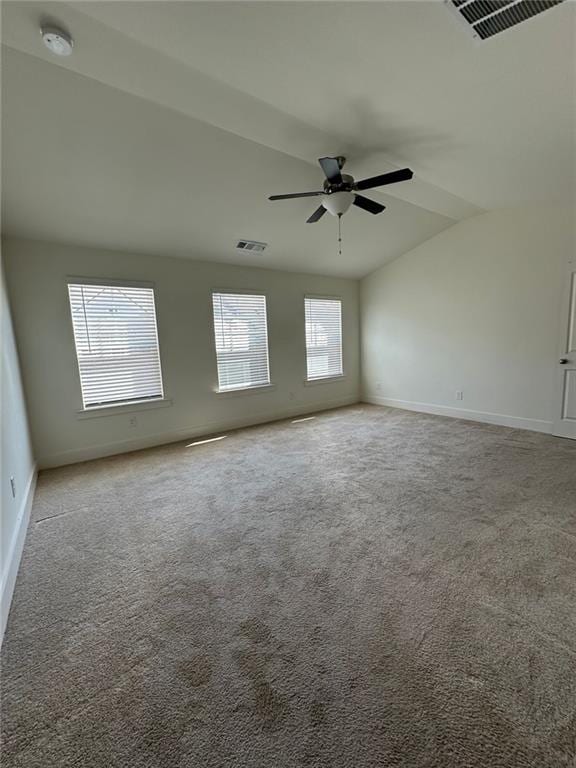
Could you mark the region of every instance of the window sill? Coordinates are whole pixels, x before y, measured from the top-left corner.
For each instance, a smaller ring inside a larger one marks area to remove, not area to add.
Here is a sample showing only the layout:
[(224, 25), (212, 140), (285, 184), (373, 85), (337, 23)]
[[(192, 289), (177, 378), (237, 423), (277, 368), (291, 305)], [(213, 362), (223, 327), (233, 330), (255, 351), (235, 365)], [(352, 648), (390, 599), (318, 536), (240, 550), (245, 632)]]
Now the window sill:
[(262, 385), (235, 389), (224, 389), (222, 390), (216, 389), (215, 393), (218, 397), (233, 396), (237, 396), (249, 394), (255, 394), (277, 389), (275, 384), (266, 384)]
[(138, 412), (160, 408), (173, 406), (172, 399), (163, 398), (163, 399), (139, 401), (115, 405), (107, 405), (79, 410), (76, 415), (78, 419), (86, 419), (117, 415), (127, 413)]
[(314, 379), (307, 379), (303, 382), (305, 386), (313, 386), (321, 384), (330, 383), (340, 381), (346, 378), (346, 374), (342, 374), (334, 376), (330, 376)]

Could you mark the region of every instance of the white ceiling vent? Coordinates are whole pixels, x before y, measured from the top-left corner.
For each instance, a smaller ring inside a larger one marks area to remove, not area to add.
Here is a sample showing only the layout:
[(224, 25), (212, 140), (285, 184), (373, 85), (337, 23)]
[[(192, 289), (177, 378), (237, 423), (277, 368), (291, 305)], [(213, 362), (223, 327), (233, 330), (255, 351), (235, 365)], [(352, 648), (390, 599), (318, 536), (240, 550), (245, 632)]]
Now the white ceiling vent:
[(559, 4), (566, 0), (445, 0), (446, 4), (454, 11), (460, 20), (464, 22), (478, 40), (484, 40), (502, 32), (527, 20)]
[(239, 240), (236, 245), (237, 250), (245, 251), (260, 252), (264, 251), (267, 246), (267, 243), (249, 240)]

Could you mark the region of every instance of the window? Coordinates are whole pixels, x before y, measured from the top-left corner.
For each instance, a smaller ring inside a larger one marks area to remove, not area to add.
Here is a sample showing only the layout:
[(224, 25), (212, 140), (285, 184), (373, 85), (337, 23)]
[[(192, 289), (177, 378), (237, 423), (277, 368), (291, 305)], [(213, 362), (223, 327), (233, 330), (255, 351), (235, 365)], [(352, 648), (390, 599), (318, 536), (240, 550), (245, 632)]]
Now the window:
[(214, 328), (219, 387), (219, 391), (236, 390), (267, 385), (270, 383), (268, 352), (266, 297), (262, 295), (223, 293), (213, 293)]
[(68, 287), (70, 304), (84, 409), (158, 399), (163, 399), (163, 389), (156, 321), (154, 294), (153, 288), (116, 285), (72, 283)]
[(305, 321), (307, 368), (307, 380), (315, 380), (343, 375), (342, 360), (341, 306), (341, 299), (334, 299), (305, 297)]

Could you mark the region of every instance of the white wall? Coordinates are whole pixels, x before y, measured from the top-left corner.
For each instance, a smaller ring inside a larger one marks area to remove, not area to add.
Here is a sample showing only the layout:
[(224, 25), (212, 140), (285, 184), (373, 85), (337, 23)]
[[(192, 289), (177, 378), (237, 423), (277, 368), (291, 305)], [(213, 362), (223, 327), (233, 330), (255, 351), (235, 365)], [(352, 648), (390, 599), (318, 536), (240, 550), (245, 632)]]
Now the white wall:
[[(365, 401), (483, 420), (546, 431), (551, 431), (555, 393), (555, 375), (560, 329), (559, 307), (562, 288), (563, 267), (573, 248), (573, 228), (569, 209), (540, 207), (494, 211), (460, 222), (367, 277), (361, 282), (362, 350), (362, 388)], [(463, 402), (456, 401), (456, 391), (463, 391)]]
[[(223, 429), (355, 402), (359, 393), (359, 330), (357, 281), (155, 256), (138, 255), (13, 239), (4, 241), (7, 275), (29, 409), (35, 451), (40, 467), (53, 466)], [(138, 410), (136, 427), (129, 426), (129, 413), (116, 411), (112, 415), (78, 419), (81, 397), (67, 296), (66, 276), (79, 276), (154, 281), (156, 289), (157, 317), (166, 397), (173, 399), (172, 406)], [(276, 388), (264, 391), (216, 394), (217, 375), (211, 325), (211, 291), (215, 289), (247, 289), (267, 293), (271, 378)], [(304, 294), (309, 293), (343, 297), (344, 379), (305, 386)]]
[[(2, 436), (0, 462), (1, 509), (0, 584), (1, 613), (0, 620), (0, 640), (3, 635), (28, 521), (36, 475), (18, 359), (4, 277), (4, 269), (2, 265), (0, 318), (2, 351), (1, 390), (1, 430)], [(15, 495), (13, 498), (10, 481), (13, 476), (15, 484)]]

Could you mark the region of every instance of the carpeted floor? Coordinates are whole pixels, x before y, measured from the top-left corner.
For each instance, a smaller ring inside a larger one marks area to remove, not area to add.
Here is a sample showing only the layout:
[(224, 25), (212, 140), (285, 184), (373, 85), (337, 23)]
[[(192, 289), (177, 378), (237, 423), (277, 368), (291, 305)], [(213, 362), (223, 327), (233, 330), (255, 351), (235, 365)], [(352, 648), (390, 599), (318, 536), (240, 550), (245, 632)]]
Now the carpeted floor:
[(576, 443), (544, 435), (370, 406), (356, 406), (295, 423), (286, 422), (234, 432), (224, 439), (189, 447), (182, 443), (42, 473), (3, 651), (3, 768), (393, 768), (563, 768), (576, 765)]

